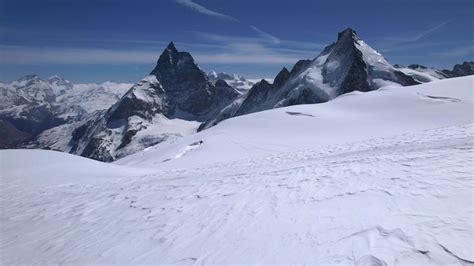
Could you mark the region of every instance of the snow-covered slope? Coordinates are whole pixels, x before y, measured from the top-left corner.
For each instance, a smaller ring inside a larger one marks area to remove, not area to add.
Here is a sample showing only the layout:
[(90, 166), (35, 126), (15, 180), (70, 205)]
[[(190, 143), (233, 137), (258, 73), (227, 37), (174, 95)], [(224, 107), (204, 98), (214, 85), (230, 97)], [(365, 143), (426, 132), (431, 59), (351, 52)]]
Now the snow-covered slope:
[[(411, 87), (387, 87), (367, 93), (353, 92), (325, 104), (295, 106), (271, 110), (230, 119), (208, 130), (181, 139), (172, 144), (160, 144), (144, 152), (124, 158), (116, 163), (143, 168), (131, 172), (122, 166), (108, 165), (64, 154), (41, 151), (0, 151), (1, 173), (0, 252), (3, 264), (289, 264), (300, 263), (322, 265), (468, 265), (474, 264), (473, 190), (474, 180), (472, 166), (474, 162), (473, 90), (474, 76), (462, 78), (449, 79)], [(157, 168), (152, 172), (144, 168)]]
[(40, 150), (27, 150), (17, 149), (15, 150), (2, 150), (0, 153), (0, 166), (3, 184), (8, 186), (22, 184), (27, 186), (32, 185), (64, 186), (70, 184), (86, 183), (87, 184), (98, 182), (105, 179), (116, 179), (122, 177), (127, 177), (146, 174), (151, 171), (143, 169), (124, 167), (108, 164), (69, 154), (56, 151)]

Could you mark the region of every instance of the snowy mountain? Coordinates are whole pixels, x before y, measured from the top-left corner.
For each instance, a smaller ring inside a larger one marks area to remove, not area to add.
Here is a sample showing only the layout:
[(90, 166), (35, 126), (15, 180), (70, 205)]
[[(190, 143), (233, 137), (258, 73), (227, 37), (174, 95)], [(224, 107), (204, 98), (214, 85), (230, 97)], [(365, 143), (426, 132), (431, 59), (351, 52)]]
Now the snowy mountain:
[(429, 68), (425, 66), (416, 64), (408, 65), (410, 66), (406, 67), (397, 64), (393, 66), (405, 74), (412, 77), (415, 80), (420, 83), (424, 83), (438, 80), (448, 78), (448, 74), (447, 76), (443, 71), (432, 68)]
[(245, 93), (246, 92), (255, 84), (253, 81), (246, 79), (246, 78), (236, 74), (228, 74), (224, 72), (217, 73), (216, 71), (211, 71), (208, 75), (209, 80), (213, 83), (217, 82), (219, 80), (223, 80), (229, 85), (241, 93)]
[(164, 142), (110, 164), (106, 164), (54, 151), (12, 150), (0, 151), (2, 170), (0, 199), (2, 203), (0, 245), (3, 263), (7, 265), (36, 264), (298, 264), (331, 265), (470, 265), (474, 261), (472, 216), (474, 101), (472, 97), (474, 76), (444, 80), (408, 87), (391, 86), (364, 93), (354, 91), (322, 104), (299, 105), (269, 110), (229, 119), (210, 129), (181, 138), (173, 143)]
[(195, 63), (191, 55), (186, 52), (179, 52), (171, 41), (159, 58), (156, 66), (147, 77), (132, 87), (126, 94), (100, 117), (90, 120), (75, 131), (73, 153), (103, 161), (111, 161), (144, 149), (148, 147), (166, 140), (173, 140), (177, 138), (194, 132), (201, 122), (214, 117), (216, 112), (234, 100), (240, 93), (228, 85), (225, 81), (220, 80), (212, 84), (207, 76)]
[(471, 75), (474, 75), (474, 62), (465, 62), (462, 64), (456, 64), (452, 70), (440, 70), (432, 68), (417, 64), (412, 64), (407, 67), (402, 66), (398, 64), (394, 65), (398, 70), (411, 77), (418, 82), (423, 83), (434, 81), (447, 78), (459, 77)]
[(315, 59), (298, 61), (291, 70), (283, 68), (273, 80), (263, 79), (256, 83), (235, 74), (218, 73), (213, 71), (205, 75), (188, 52), (179, 52), (172, 42), (164, 50), (151, 73), (135, 85), (106, 82), (102, 84), (74, 84), (56, 75), (45, 80), (35, 75), (26, 76), (10, 84), (0, 83), (0, 148), (38, 148), (59, 150), (103, 161), (112, 161), (145, 149), (162, 142), (174, 142), (179, 138), (213, 126), (229, 118), (286, 106), (326, 102), (344, 94), (356, 91), (365, 92), (375, 90), (385, 85), (404, 86), (435, 81), (442, 79), (474, 74), (474, 62), (466, 62), (456, 66), (451, 70), (438, 70), (415, 64), (405, 67), (398, 65), (393, 66), (379, 53), (365, 43), (351, 28), (338, 33), (337, 41), (326, 47)]
[(471, 75), (474, 75), (474, 62), (470, 61), (472, 62), (464, 62), (461, 64), (456, 64), (453, 68), (452, 70), (443, 70), (443, 74), (444, 73), (449, 77), (459, 77)]
[[(227, 118), (275, 108), (293, 105), (325, 102), (345, 93), (356, 91), (368, 91), (375, 90), (383, 86), (396, 84), (402, 86), (415, 85), (429, 80), (421, 81), (415, 77), (411, 73), (421, 73), (416, 70), (410, 69), (410, 73), (406, 73), (390, 64), (382, 55), (367, 44), (352, 29), (348, 28), (338, 34), (338, 38), (336, 42), (328, 46), (314, 60), (301, 60), (295, 64), (291, 71), (283, 68), (271, 84), (264, 80), (256, 84), (244, 95), (228, 106), (223, 109), (219, 115), (203, 124), (199, 129), (204, 129), (212, 126)], [(429, 81), (439, 79), (433, 76)], [(422, 75), (430, 75), (422, 73)]]
[(67, 146), (49, 147), (55, 143), (52, 143), (46, 139), (61, 139), (66, 142), (73, 128), (69, 131), (69, 135), (51, 135), (51, 129), (70, 127), (99, 111), (105, 110), (118, 100), (132, 84), (108, 82), (101, 84), (74, 84), (58, 76), (53, 76), (45, 80), (36, 75), (28, 75), (13, 82), (0, 84), (0, 118), (1, 122), (0, 129), (2, 136), (18, 135), (20, 131), (22, 137), (12, 141), (11, 137), (0, 138), (0, 147), (15, 147), (19, 145), (26, 145), (32, 148), (53, 148), (68, 152)]

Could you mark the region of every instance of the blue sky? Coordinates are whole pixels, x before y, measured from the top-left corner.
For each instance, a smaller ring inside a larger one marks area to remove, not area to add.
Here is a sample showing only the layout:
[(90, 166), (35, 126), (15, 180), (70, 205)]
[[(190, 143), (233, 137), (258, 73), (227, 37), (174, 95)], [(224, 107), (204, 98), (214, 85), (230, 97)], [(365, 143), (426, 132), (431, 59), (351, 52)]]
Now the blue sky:
[(335, 41), (338, 32), (348, 27), (355, 29), (361, 37), (374, 48), (385, 55), (389, 62), (404, 64), (417, 63), (440, 68), (450, 68), (456, 63), (474, 59), (474, 33), (473, 19), (474, 1), (470, 0), (362, 0), (356, 1), (302, 0), (96, 0), (0, 0), (0, 81), (10, 81), (27, 74), (35, 73), (45, 77), (58, 74), (74, 82), (100, 82), (108, 80), (134, 83), (148, 73), (169, 41), (174, 41), (178, 49), (191, 52), (198, 64), (206, 71), (214, 70), (241, 74), (249, 78), (272, 77), (284, 66), (290, 67), (299, 59), (314, 58), (327, 45)]

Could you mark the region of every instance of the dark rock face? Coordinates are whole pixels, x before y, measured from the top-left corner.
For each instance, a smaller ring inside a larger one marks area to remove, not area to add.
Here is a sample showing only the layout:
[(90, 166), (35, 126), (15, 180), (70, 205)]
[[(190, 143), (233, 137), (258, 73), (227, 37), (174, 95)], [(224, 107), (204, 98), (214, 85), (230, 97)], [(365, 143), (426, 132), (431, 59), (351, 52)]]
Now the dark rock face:
[(137, 139), (138, 134), (144, 130), (155, 125), (157, 116), (169, 119), (180, 119), (190, 121), (206, 121), (231, 102), (240, 94), (224, 81), (219, 80), (212, 84), (205, 73), (197, 66), (189, 53), (178, 51), (172, 41), (159, 57), (156, 67), (151, 71), (150, 75), (135, 85), (115, 104), (101, 117), (92, 122), (88, 122), (86, 128), (76, 129), (76, 135), (80, 136), (74, 145), (74, 152), (83, 156), (102, 161), (111, 161), (160, 142), (167, 138), (166, 132), (159, 135), (148, 135)]
[[(355, 46), (357, 41), (356, 32), (349, 28), (339, 33), (337, 42), (328, 49), (329, 55), (322, 70), (322, 74), (324, 78), (323, 82), (328, 83), (332, 86), (339, 87), (337, 94), (344, 94), (355, 90), (362, 91), (369, 91), (371, 88), (367, 80), (368, 72), (366, 64), (363, 60), (361, 51), (358, 50)], [(339, 64), (339, 67), (334, 69), (332, 66), (332, 62)], [(345, 76), (341, 80), (341, 73), (346, 73)], [(337, 62), (347, 62), (347, 64), (341, 64)]]
[(257, 111), (264, 105), (268, 98), (274, 86), (266, 81), (262, 80), (254, 85), (248, 93), (247, 97), (238, 110), (234, 115), (237, 116)]
[[(311, 64), (312, 60), (307, 59), (305, 60), (299, 60), (293, 67), (290, 73), (291, 76), (293, 76), (300, 73), (303, 69), (305, 69)], [(324, 51), (323, 52), (324, 54)]]
[(19, 130), (27, 133), (33, 136), (38, 134), (44, 130), (57, 126), (61, 124), (65, 123), (65, 120), (56, 116), (55, 115), (48, 105), (41, 105), (37, 106), (33, 105), (34, 106), (29, 106), (22, 110), (19, 116), (7, 116), (9, 115), (2, 116), (2, 119), (8, 122)]
[(453, 68), (453, 70), (443, 70), (442, 72), (446, 74), (449, 77), (459, 77), (471, 75), (474, 75), (474, 62), (464, 62), (461, 64), (456, 64)]
[(207, 115), (209, 111), (208, 107), (212, 104), (212, 99), (210, 91), (212, 86), (208, 80), (206, 74), (195, 64), (194, 60), (190, 54), (186, 52), (178, 52), (173, 43), (171, 42), (159, 58), (156, 66), (151, 73), (160, 83), (169, 99), (173, 100), (170, 105), (170, 111), (177, 111), (176, 109), (183, 111), (196, 117)]
[(8, 149), (15, 148), (30, 138), (32, 135), (26, 132), (20, 130), (8, 121), (0, 119), (0, 149)]
[(422, 65), (416, 64), (412, 64), (408, 66), (408, 68), (413, 69), (428, 69), (427, 67)]
[[(275, 87), (280, 87), (286, 82), (289, 80), (291, 74), (290, 73), (286, 67), (284, 67), (277, 75), (274, 80), (273, 85)], [(264, 81), (263, 79), (262, 81)]]

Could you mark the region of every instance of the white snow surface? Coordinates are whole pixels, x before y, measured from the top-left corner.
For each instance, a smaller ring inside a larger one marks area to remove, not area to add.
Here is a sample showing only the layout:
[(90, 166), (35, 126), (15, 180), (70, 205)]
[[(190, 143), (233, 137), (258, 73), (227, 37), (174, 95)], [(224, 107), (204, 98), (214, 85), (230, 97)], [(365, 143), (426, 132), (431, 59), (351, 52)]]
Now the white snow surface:
[(97, 111), (108, 109), (111, 106), (123, 96), (133, 85), (128, 83), (118, 83), (109, 81), (99, 84), (92, 83), (88, 84), (74, 84), (73, 89), (69, 91), (63, 96), (59, 99), (66, 104), (76, 104), (80, 106), (85, 110), (90, 113)]
[(409, 87), (386, 87), (367, 93), (354, 92), (339, 97), (329, 103), (281, 108), (229, 119), (210, 129), (184, 137), (172, 143), (161, 143), (146, 151), (129, 156), (113, 164), (104, 164), (66, 154), (32, 150), (0, 151), (1, 180), (0, 207), (0, 252), (2, 264), (235, 264), (284, 264), (305, 263), (319, 265), (469, 265), (474, 263), (474, 179), (473, 172), (474, 154), (473, 95), (474, 77), (470, 76)]

